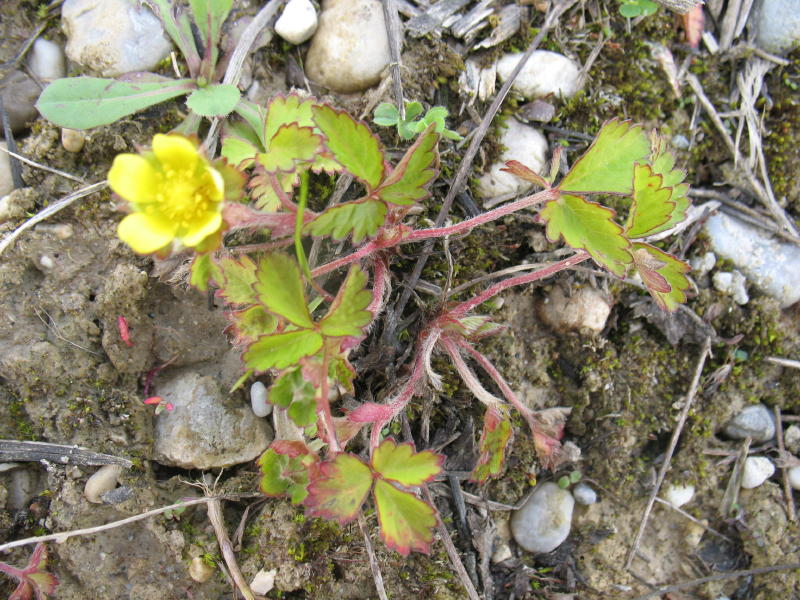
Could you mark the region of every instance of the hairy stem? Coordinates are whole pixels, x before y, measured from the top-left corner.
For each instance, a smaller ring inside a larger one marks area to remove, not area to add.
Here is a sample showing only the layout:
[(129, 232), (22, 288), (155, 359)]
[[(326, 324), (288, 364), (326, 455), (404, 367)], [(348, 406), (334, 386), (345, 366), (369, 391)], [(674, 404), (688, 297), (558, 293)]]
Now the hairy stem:
[(341, 447), (338, 440), (330, 407), (329, 396), (329, 379), (328, 375), (329, 363), (329, 356), (327, 346), (323, 354), (323, 361), (321, 377), (322, 382), (321, 387), (320, 411), (324, 426), (327, 433), (328, 442), (331, 453), (335, 455), (341, 452)]

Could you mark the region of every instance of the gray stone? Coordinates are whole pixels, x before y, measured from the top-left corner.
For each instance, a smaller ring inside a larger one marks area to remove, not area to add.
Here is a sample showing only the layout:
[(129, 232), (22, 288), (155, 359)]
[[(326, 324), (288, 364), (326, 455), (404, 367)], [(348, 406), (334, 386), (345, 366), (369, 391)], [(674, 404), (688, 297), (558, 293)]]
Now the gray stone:
[(289, 42), (295, 44), (301, 44), (311, 38), (317, 28), (318, 22), (316, 11), (310, 0), (289, 0), (284, 9), (282, 14), (275, 24), (275, 31), (280, 37)]
[(784, 443), (787, 450), (795, 455), (800, 451), (800, 428), (796, 425), (791, 425), (784, 430)]
[(319, 19), (319, 26), (312, 40), (305, 64), (307, 76), (313, 81), (337, 92), (347, 93), (362, 91), (379, 82), (383, 71), (390, 62), (390, 52), (382, 5), (378, 0), (328, 0), (323, 6)]
[[(11, 166), (10, 157), (4, 150), (7, 150), (7, 143), (3, 141), (0, 144), (0, 197), (4, 197), (10, 193), (14, 188)], [(4, 210), (0, 209), (0, 222), (4, 221), (13, 216), (8, 209)]]
[(745, 459), (741, 481), (741, 487), (745, 489), (752, 489), (761, 485), (770, 477), (775, 473), (775, 466), (768, 458), (761, 456), (750, 456)]
[(763, 0), (758, 2), (750, 18), (750, 25), (755, 34), (755, 41), (757, 45), (768, 52), (779, 54), (785, 54), (800, 43), (800, 0)]
[(558, 547), (569, 535), (574, 504), (574, 498), (568, 491), (561, 488), (553, 482), (547, 482), (537, 486), (523, 506), (513, 514), (510, 524), (512, 534), (517, 544), (525, 550), (534, 553), (547, 553)]
[[(30, 77), (21, 71), (14, 71), (10, 72), (0, 79), (0, 95), (13, 132), (18, 133), (26, 129), (31, 121), (35, 120), (38, 115), (35, 103), (41, 92), (40, 86)], [(0, 128), (0, 136), (2, 136), (2, 128)]]
[(159, 384), (156, 391), (165, 401), (173, 404), (175, 410), (162, 412), (157, 418), (155, 429), (154, 459), (161, 464), (196, 469), (207, 469), (225, 467), (250, 461), (258, 457), (269, 446), (273, 436), (271, 429), (265, 420), (257, 418), (249, 407), (228, 401), (214, 378), (191, 372), (184, 372), (175, 375)]
[(166, 36), (160, 21), (144, 4), (131, 0), (66, 0), (62, 7), (62, 18), (63, 28), (68, 39), (66, 53), (71, 60), (105, 77), (113, 77), (130, 72), (151, 70), (171, 52), (172, 45)]
[(573, 488), (572, 493), (574, 498), (577, 503), (586, 506), (594, 504), (597, 502), (597, 492), (587, 484), (583, 483), (579, 483)]
[[(571, 98), (580, 88), (580, 75), (578, 66), (570, 59), (558, 53), (542, 50), (536, 50), (525, 64), (512, 85), (512, 89), (526, 99), (542, 98), (551, 95), (565, 99)], [(507, 80), (522, 56), (522, 52), (504, 55), (497, 63), (497, 73), (502, 82)]]
[(751, 226), (725, 214), (719, 213), (710, 217), (705, 224), (705, 230), (717, 255), (729, 260), (761, 291), (779, 300), (784, 309), (800, 300), (800, 247), (775, 240), (762, 230)]
[(66, 76), (66, 71), (64, 51), (59, 44), (39, 37), (34, 43), (32, 47), (28, 63), (31, 70), (39, 79), (47, 82), (62, 78)]
[(543, 322), (556, 332), (585, 331), (594, 334), (600, 333), (604, 328), (611, 311), (611, 305), (601, 292), (593, 288), (585, 286), (573, 291), (568, 298), (559, 286), (554, 286), (538, 305), (537, 310), (539, 316)]
[(767, 407), (762, 404), (748, 406), (726, 424), (723, 429), (723, 433), (728, 437), (732, 439), (741, 440), (749, 436), (756, 443), (762, 443), (771, 440), (775, 434), (775, 424), (773, 414)]
[(788, 476), (789, 482), (792, 488), (796, 490), (800, 490), (800, 466), (796, 466), (788, 469)]

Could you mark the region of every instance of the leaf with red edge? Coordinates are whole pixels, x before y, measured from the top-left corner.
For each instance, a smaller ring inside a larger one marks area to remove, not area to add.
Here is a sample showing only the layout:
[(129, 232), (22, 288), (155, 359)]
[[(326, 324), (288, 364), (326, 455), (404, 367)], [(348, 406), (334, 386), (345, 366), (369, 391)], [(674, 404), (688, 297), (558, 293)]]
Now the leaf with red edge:
[(299, 171), (271, 174), (268, 173), (258, 164), (248, 184), (255, 202), (255, 207), (263, 211), (274, 212), (278, 210), (281, 205), (280, 196), (273, 186), (272, 180), (273, 174), (277, 182), (277, 186), (283, 195), (287, 198), (291, 199), (294, 186), (298, 185), (300, 180)]
[(269, 313), (261, 305), (255, 305), (243, 310), (235, 311), (230, 314), (235, 330), (237, 343), (247, 342), (251, 342), (263, 335), (268, 335), (272, 333), (276, 330), (278, 323), (277, 317)]
[(363, 123), (354, 119), (347, 113), (338, 111), (327, 105), (312, 106), (313, 119), (326, 138), (325, 143), (335, 160), (366, 185), (369, 193), (378, 187), (384, 176), (384, 154), (379, 141)]
[(346, 278), (339, 290), (325, 317), (319, 323), (321, 334), (332, 337), (355, 336), (362, 335), (364, 327), (369, 324), (372, 319), (372, 313), (366, 310), (372, 299), (372, 294), (366, 288), (367, 275), (360, 267), (353, 265), (350, 269)]
[(504, 167), (501, 170), (536, 185), (546, 188), (550, 188), (550, 183), (545, 178), (538, 174), (528, 167), (516, 160), (512, 160), (506, 162)]
[(671, 201), (673, 189), (663, 184), (663, 177), (653, 171), (652, 166), (645, 164), (635, 164), (634, 171), (632, 205), (625, 229), (625, 235), (631, 239), (640, 238), (660, 232), (668, 228), (670, 219), (675, 208), (675, 202)]
[(306, 225), (305, 232), (317, 236), (331, 235), (335, 240), (341, 240), (351, 234), (353, 243), (358, 244), (367, 236), (372, 237), (385, 222), (387, 213), (387, 206), (383, 201), (365, 198), (337, 205), (327, 209)]
[(281, 126), (270, 141), (270, 147), (268, 151), (257, 155), (256, 160), (267, 173), (288, 172), (294, 171), (298, 163), (313, 161), (315, 157), (321, 150), (322, 137), (313, 133), (312, 127), (301, 127), (294, 123)]
[(575, 248), (584, 248), (600, 264), (619, 277), (624, 275), (628, 265), (632, 263), (632, 258), (628, 250), (630, 243), (622, 234), (623, 228), (613, 220), (615, 213), (611, 209), (577, 196), (563, 195), (549, 202), (541, 210), (540, 217), (547, 222), (546, 233), (549, 240), (555, 243), (562, 235), (567, 244)]
[(506, 450), (510, 443), (513, 433), (510, 419), (506, 416), (501, 415), (496, 409), (488, 407), (484, 417), (484, 423), (479, 444), (480, 455), (470, 477), (471, 482), (485, 483), (491, 477), (496, 477), (501, 474)]
[(648, 244), (636, 242), (633, 247), (634, 264), (652, 297), (661, 308), (671, 312), (675, 311), (678, 304), (686, 302), (686, 291), (691, 286), (686, 274), (692, 269), (689, 265), (674, 256)]
[(428, 554), (433, 540), (433, 529), (437, 523), (436, 513), (433, 508), (410, 492), (401, 490), (387, 481), (377, 480), (375, 484), (374, 495), (381, 532), (381, 536), (387, 546), (406, 556), (413, 550)]
[(668, 221), (660, 229), (666, 230), (685, 220), (687, 210), (691, 202), (688, 197), (689, 185), (684, 182), (686, 174), (683, 170), (674, 168), (675, 158), (666, 148), (666, 141), (657, 137), (654, 141), (654, 150), (650, 160), (650, 165), (654, 173), (663, 176), (662, 186), (672, 188), (672, 194), (669, 200), (675, 205)]
[(301, 442), (284, 441), (276, 442), (259, 458), (258, 463), (261, 470), (260, 488), (264, 494), (271, 497), (288, 496), (294, 505), (304, 501), (308, 494), (307, 490), (312, 469), (319, 459)]
[(429, 481), (442, 470), (445, 456), (429, 451), (415, 452), (413, 446), (409, 443), (397, 444), (393, 439), (388, 438), (374, 451), (371, 461), (372, 468), (384, 479), (394, 481), (408, 487), (419, 486)]
[(221, 282), (220, 294), (231, 304), (253, 304), (257, 302), (257, 296), (253, 287), (257, 280), (256, 273), (256, 265), (248, 256), (244, 255), (237, 259), (225, 258), (219, 259), (218, 266), (225, 283)]
[(533, 412), (528, 419), (534, 439), (534, 445), (539, 460), (545, 468), (555, 469), (563, 461), (560, 441), (563, 437), (566, 420), (570, 410), (559, 407)]
[(425, 131), (407, 151), (401, 161), (384, 181), (375, 193), (382, 200), (397, 205), (410, 205), (418, 203), (427, 198), (429, 194), (427, 187), (436, 177), (438, 170), (438, 153), (436, 147), (440, 136), (435, 131), (435, 124), (431, 124)]
[(26, 567), (19, 572), (20, 576), (10, 573), (6, 573), (18, 578), (18, 585), (9, 597), (9, 600), (46, 600), (48, 596), (54, 594), (59, 581), (55, 576), (45, 570), (47, 565), (47, 551), (43, 543), (38, 543), (31, 556)]
[(271, 312), (300, 327), (309, 329), (314, 326), (305, 297), (304, 286), (300, 269), (295, 260), (287, 255), (275, 252), (264, 256), (259, 260), (254, 287), (258, 300)]
[(337, 454), (333, 460), (324, 462), (319, 465), (319, 474), (308, 487), (309, 494), (305, 502), (308, 514), (338, 521), (342, 525), (355, 519), (372, 485), (373, 475), (369, 467), (354, 455), (347, 453)]

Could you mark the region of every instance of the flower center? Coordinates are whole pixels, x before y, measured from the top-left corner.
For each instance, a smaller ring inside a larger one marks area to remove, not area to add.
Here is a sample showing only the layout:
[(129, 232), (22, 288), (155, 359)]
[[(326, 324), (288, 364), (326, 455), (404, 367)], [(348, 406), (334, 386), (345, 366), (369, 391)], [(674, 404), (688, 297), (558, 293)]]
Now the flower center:
[(195, 169), (176, 169), (164, 166), (162, 171), (157, 175), (158, 179), (157, 190), (155, 201), (150, 208), (178, 224), (182, 228), (189, 227), (201, 217), (214, 209), (220, 195), (210, 169), (204, 169), (199, 175)]

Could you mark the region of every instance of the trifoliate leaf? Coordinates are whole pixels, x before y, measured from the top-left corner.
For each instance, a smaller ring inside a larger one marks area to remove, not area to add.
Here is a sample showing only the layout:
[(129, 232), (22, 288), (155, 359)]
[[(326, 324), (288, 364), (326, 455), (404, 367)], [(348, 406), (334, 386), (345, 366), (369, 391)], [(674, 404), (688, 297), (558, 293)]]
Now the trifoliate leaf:
[(196, 287), (201, 291), (207, 291), (209, 280), (217, 281), (222, 279), (218, 268), (211, 257), (211, 253), (196, 255), (191, 266), (191, 276), (190, 283)]
[(416, 453), (410, 443), (397, 444), (392, 438), (383, 441), (379, 447), (374, 451), (371, 461), (372, 467), (384, 479), (394, 481), (408, 487), (419, 486), (429, 481), (442, 470), (444, 456), (427, 450)]
[(686, 290), (690, 288), (690, 283), (686, 275), (691, 269), (689, 265), (670, 254), (664, 252), (646, 243), (634, 242), (633, 247), (634, 264), (653, 298), (663, 310), (674, 311), (678, 305), (686, 301)]
[(369, 467), (356, 457), (350, 454), (343, 453), (338, 455), (331, 461), (321, 463), (319, 467), (320, 474), (308, 487), (309, 494), (305, 501), (309, 514), (333, 520), (337, 520), (340, 524), (344, 524), (355, 519), (372, 485), (373, 476)]
[(222, 117), (226, 116), (232, 112), (236, 106), (241, 96), (240, 92), (236, 86), (229, 84), (217, 84), (194, 90), (187, 98), (186, 102), (189, 109), (202, 116), (209, 117)]
[(304, 288), (300, 270), (295, 260), (286, 255), (278, 253), (270, 253), (259, 260), (257, 271), (257, 281), (254, 286), (255, 291), (258, 295), (258, 300), (270, 311), (303, 328), (312, 328), (314, 324), (311, 318), (305, 297)]
[(264, 371), (271, 368), (281, 369), (297, 363), (301, 358), (313, 355), (321, 349), (323, 344), (323, 337), (314, 330), (303, 329), (303, 330), (294, 331), (260, 337), (257, 341), (253, 343), (245, 353), (243, 357), (248, 367), (259, 371)]
[(483, 428), (479, 444), (480, 455), (470, 477), (471, 481), (481, 483), (485, 482), (491, 477), (496, 477), (501, 474), (505, 455), (505, 450), (509, 446), (512, 434), (511, 422), (509, 418), (500, 414), (496, 409), (489, 407), (485, 414)]
[(372, 314), (366, 308), (372, 300), (372, 294), (366, 288), (367, 276), (360, 267), (353, 265), (329, 309), (328, 314), (319, 322), (320, 330), (324, 335), (332, 337), (359, 336), (363, 333), (362, 329), (372, 320)]
[(633, 172), (634, 162), (644, 162), (650, 152), (650, 141), (640, 125), (634, 125), (627, 121), (612, 120), (604, 124), (590, 147), (574, 164), (572, 168), (558, 186), (561, 191), (572, 192), (630, 194), (632, 190)]
[(632, 258), (628, 250), (630, 243), (622, 234), (622, 227), (613, 221), (614, 211), (597, 203), (589, 201), (577, 196), (563, 195), (556, 200), (548, 202), (539, 214), (547, 223), (546, 231), (549, 241), (556, 242), (562, 235), (567, 244), (575, 248), (584, 248), (599, 263), (618, 276), (623, 276), (627, 265), (631, 264)]
[(312, 161), (321, 149), (322, 137), (313, 133), (312, 127), (301, 127), (294, 123), (280, 126), (269, 142), (269, 148), (267, 152), (258, 154), (257, 161), (267, 173), (284, 172), (293, 171), (298, 163)]
[(335, 159), (354, 176), (362, 181), (367, 187), (370, 192), (379, 185), (384, 176), (384, 155), (378, 140), (363, 123), (356, 121), (347, 113), (338, 111), (327, 105), (312, 107), (315, 122), (326, 138), (325, 143)]
[(331, 235), (334, 239), (341, 240), (351, 234), (353, 243), (360, 243), (365, 237), (374, 235), (380, 226), (384, 224), (387, 212), (386, 204), (380, 200), (364, 199), (334, 206), (328, 209), (306, 225), (306, 231), (316, 236)]
[(220, 292), (227, 301), (233, 304), (253, 304), (257, 302), (257, 296), (253, 286), (256, 282), (256, 265), (248, 256), (243, 256), (239, 259), (225, 258), (220, 259), (218, 264), (223, 277), (223, 281)]
[(408, 150), (393, 171), (384, 181), (376, 192), (377, 196), (387, 202), (398, 205), (409, 205), (418, 203), (430, 195), (426, 187), (437, 175), (438, 153), (436, 148), (439, 137), (432, 124)]
[(664, 230), (675, 208), (675, 203), (670, 200), (674, 190), (670, 187), (664, 187), (662, 176), (654, 173), (651, 167), (645, 164), (636, 164), (634, 170), (632, 204), (626, 227), (625, 235), (631, 239), (639, 238), (654, 234)]
[(413, 550), (428, 554), (433, 540), (433, 529), (437, 523), (435, 511), (426, 503), (419, 499), (412, 493), (398, 489), (388, 482), (378, 479), (375, 483), (374, 495), (381, 531), (381, 536), (388, 547), (392, 548), (402, 555), (407, 556)]
[[(266, 495), (272, 497), (289, 496), (293, 504), (299, 504), (308, 496), (307, 487), (310, 480), (309, 469), (318, 460), (316, 456), (310, 453), (302, 442), (284, 442), (278, 451), (273, 448), (268, 449), (258, 460), (258, 464), (261, 470), (260, 489)], [(298, 450), (294, 450), (292, 446), (296, 446)]]

